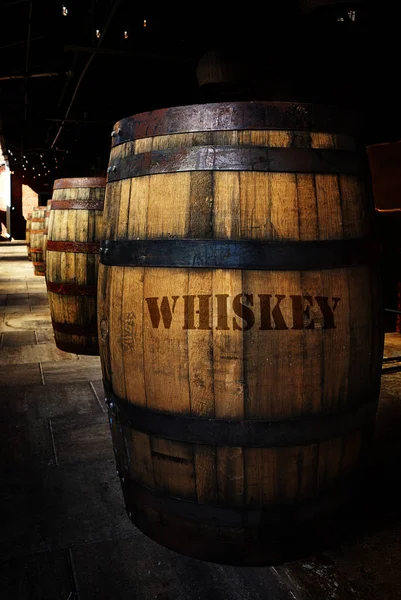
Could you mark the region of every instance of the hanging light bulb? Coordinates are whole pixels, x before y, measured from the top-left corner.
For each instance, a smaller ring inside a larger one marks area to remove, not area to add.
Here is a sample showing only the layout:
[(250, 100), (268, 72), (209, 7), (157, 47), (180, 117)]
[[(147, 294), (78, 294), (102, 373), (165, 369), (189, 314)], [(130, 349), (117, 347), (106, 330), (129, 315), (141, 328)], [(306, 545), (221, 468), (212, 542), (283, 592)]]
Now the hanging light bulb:
[(63, 16), (67, 16), (68, 14), (68, 10), (66, 6), (67, 5), (62, 5), (62, 14)]
[(143, 23), (143, 27), (146, 27), (147, 25), (147, 20), (144, 20)]
[(95, 34), (97, 38), (100, 38), (101, 34), (99, 29), (96, 29)]
[(124, 33), (124, 39), (128, 39), (129, 35), (128, 36), (128, 31), (125, 30)]

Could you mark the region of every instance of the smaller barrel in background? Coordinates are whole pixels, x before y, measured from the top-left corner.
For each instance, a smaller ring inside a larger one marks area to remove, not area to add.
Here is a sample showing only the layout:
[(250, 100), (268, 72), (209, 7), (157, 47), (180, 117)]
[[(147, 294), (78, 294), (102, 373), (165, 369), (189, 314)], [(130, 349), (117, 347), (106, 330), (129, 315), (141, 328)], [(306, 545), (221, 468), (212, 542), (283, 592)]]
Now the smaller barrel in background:
[(89, 177), (87, 178), (68, 178), (55, 180), (50, 210), (46, 257), (46, 281), (53, 329), (56, 346), (63, 351), (79, 354), (99, 355), (97, 327), (97, 285), (100, 239), (102, 229), (104, 197), (106, 181), (106, 177)]
[(48, 231), (48, 227), (50, 212), (51, 203), (51, 199), (50, 198), (47, 202), (46, 208), (44, 225), (43, 242), (43, 253), (44, 263), (46, 267), (46, 257), (47, 243)]
[(43, 250), (43, 241), (44, 225), (46, 208), (39, 206), (32, 213), (30, 236), (30, 252), (35, 275), (41, 276), (45, 276), (45, 268)]

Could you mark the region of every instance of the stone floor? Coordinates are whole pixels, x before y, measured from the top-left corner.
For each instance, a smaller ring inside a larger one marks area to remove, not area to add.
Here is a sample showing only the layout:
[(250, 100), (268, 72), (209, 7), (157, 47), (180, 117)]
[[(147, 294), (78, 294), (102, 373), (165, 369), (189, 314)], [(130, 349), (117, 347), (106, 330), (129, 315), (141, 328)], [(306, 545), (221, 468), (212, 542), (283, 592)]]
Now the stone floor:
[(372, 446), (365, 503), (347, 526), (349, 534), (338, 543), (317, 554), (274, 567), (237, 567), (218, 565), (185, 557), (156, 544), (136, 529), (126, 515), (114, 458), (104, 401), (99, 358), (60, 352), (54, 344), (44, 278), (35, 276), (24, 245), (17, 242), (0, 244), (0, 458), (2, 469), (0, 484), (0, 600), (329, 600), (401, 600), (401, 334), (386, 332), (381, 391), (375, 436)]

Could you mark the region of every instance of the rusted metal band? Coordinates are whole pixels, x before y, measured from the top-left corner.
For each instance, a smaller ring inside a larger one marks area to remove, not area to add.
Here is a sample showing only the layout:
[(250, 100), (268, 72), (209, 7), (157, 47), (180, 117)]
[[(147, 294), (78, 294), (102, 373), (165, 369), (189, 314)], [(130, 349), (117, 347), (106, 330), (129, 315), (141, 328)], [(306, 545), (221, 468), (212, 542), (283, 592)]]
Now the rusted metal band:
[[(106, 183), (106, 177), (81, 177), (79, 178), (64, 178), (55, 180), (53, 186), (53, 190), (61, 189), (82, 188), (100, 188), (105, 187)], [(52, 198), (52, 203), (54, 200)]]
[(97, 343), (89, 346), (80, 344), (65, 342), (55, 339), (55, 343), (57, 348), (61, 350), (69, 353), (86, 355), (95, 356), (99, 356), (99, 348)]
[(374, 421), (377, 409), (377, 399), (370, 398), (368, 402), (334, 414), (320, 414), (300, 418), (277, 420), (247, 420), (203, 418), (151, 410), (120, 398), (112, 391), (108, 385), (104, 384), (106, 399), (110, 413), (122, 423), (128, 425), (134, 430), (168, 439), (189, 443), (237, 447), (274, 447), (310, 445), (351, 433)]
[(51, 210), (96, 210), (103, 211), (104, 205), (104, 200), (94, 199), (72, 199), (70, 200), (56, 200), (52, 202)]
[(256, 146), (250, 147), (216, 146), (202, 146), (198, 147), (173, 148), (114, 158), (110, 163), (108, 174), (108, 182), (122, 180), (141, 176), (168, 173), (203, 171), (239, 171), (325, 174), (361, 174), (363, 166), (360, 155), (350, 151), (330, 149), (292, 148), (277, 148)]
[(45, 217), (36, 217), (31, 219), (31, 223), (38, 222), (42, 222), (43, 224)]
[(36, 234), (42, 234), (48, 231), (45, 229), (30, 229), (30, 235), (33, 236)]
[(97, 289), (96, 285), (88, 285), (69, 283), (59, 283), (47, 281), (47, 290), (52, 293), (63, 295), (82, 296), (97, 296)]
[(87, 242), (65, 241), (57, 241), (47, 240), (47, 251), (66, 252), (76, 253), (93, 254), (98, 254), (100, 251), (100, 242)]
[(258, 240), (220, 240), (164, 239), (116, 241), (102, 240), (100, 246), (100, 263), (109, 266), (156, 267), (165, 268), (193, 268), (267, 270), (314, 270), (338, 268), (370, 263), (377, 258), (377, 249), (373, 241), (363, 238), (358, 239), (292, 242), (274, 242)]
[(52, 320), (52, 325), (54, 330), (61, 333), (73, 335), (88, 336), (97, 336), (97, 323), (90, 323), (83, 325), (72, 323), (65, 323), (57, 322)]
[(112, 135), (112, 147), (130, 140), (180, 133), (243, 130), (275, 130), (304, 131), (351, 134), (360, 133), (361, 127), (358, 115), (353, 111), (342, 109), (332, 106), (307, 103), (285, 102), (270, 102), (257, 101), (253, 102), (230, 102), (199, 104), (166, 108), (137, 114), (121, 120), (114, 124)]
[(42, 254), (43, 252), (43, 248), (40, 248), (30, 247), (30, 252), (33, 253), (38, 253)]

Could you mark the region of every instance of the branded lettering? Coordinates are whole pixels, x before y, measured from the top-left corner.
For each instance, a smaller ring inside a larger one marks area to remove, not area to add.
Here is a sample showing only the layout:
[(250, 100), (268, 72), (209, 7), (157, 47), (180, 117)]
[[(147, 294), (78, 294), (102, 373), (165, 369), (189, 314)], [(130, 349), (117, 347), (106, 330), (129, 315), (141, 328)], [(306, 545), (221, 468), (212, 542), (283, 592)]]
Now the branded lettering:
[(170, 306), (169, 300), (165, 295), (162, 299), (160, 308), (159, 310), (158, 302), (159, 298), (155, 297), (147, 298), (145, 299), (148, 305), (149, 314), (150, 316), (153, 328), (158, 328), (161, 317), (163, 320), (164, 328), (168, 329), (170, 328), (176, 304), (180, 296), (172, 296), (172, 309)]
[(331, 329), (335, 328), (334, 319), (334, 312), (341, 298), (332, 298), (333, 302), (333, 308), (331, 309), (328, 304), (329, 297), (316, 296), (316, 300), (323, 314), (324, 319), (324, 323), (323, 328), (326, 329)]
[[(337, 297), (303, 295), (263, 294), (242, 293), (232, 297), (228, 294), (209, 294), (189, 295), (166, 297), (155, 297), (145, 298), (152, 327), (157, 329), (162, 322), (165, 329), (170, 329), (174, 320), (181, 319), (181, 327), (185, 330), (212, 330), (212, 315), (214, 315), (215, 329), (219, 331), (227, 331), (231, 328), (235, 331), (247, 331), (256, 326), (262, 331), (287, 330), (313, 330), (319, 327), (326, 329), (336, 329), (335, 312), (341, 299)], [(127, 337), (132, 335), (131, 327), (127, 325)], [(180, 302), (180, 310), (175, 311)]]
[[(311, 296), (307, 296), (291, 295), (290, 297), (292, 301), (293, 325), (292, 329), (314, 329), (314, 320), (310, 316), (310, 309), (313, 305), (313, 299)], [(306, 300), (308, 304), (304, 304)]]
[(217, 304), (217, 320), (218, 318), (216, 330), (229, 330), (228, 321), (227, 304), (227, 300), (229, 296), (228, 294), (216, 294)]
[(245, 331), (250, 329), (254, 325), (255, 321), (255, 316), (253, 311), (245, 304), (241, 303), (242, 296), (244, 296), (247, 303), (253, 306), (253, 294), (238, 294), (233, 301), (233, 310), (235, 314), (247, 322), (246, 326), (242, 327), (238, 324), (234, 316), (233, 321), (233, 330), (241, 330)]
[[(208, 294), (204, 295), (183, 295), (184, 303), (184, 323), (183, 328), (188, 330), (195, 329), (211, 330), (210, 321), (210, 298), (212, 298), (212, 294)], [(199, 327), (195, 327), (195, 314), (199, 315)], [(195, 299), (199, 298), (199, 309), (195, 311)]]
[(271, 319), (272, 317), (275, 325), (274, 329), (284, 330), (288, 329), (281, 311), (280, 306), (281, 301), (285, 298), (285, 295), (274, 295), (277, 300), (276, 304), (272, 310), (270, 300), (272, 297), (272, 295), (258, 295), (261, 300), (261, 324), (260, 329), (262, 330), (267, 329), (265, 330), (273, 329)]

